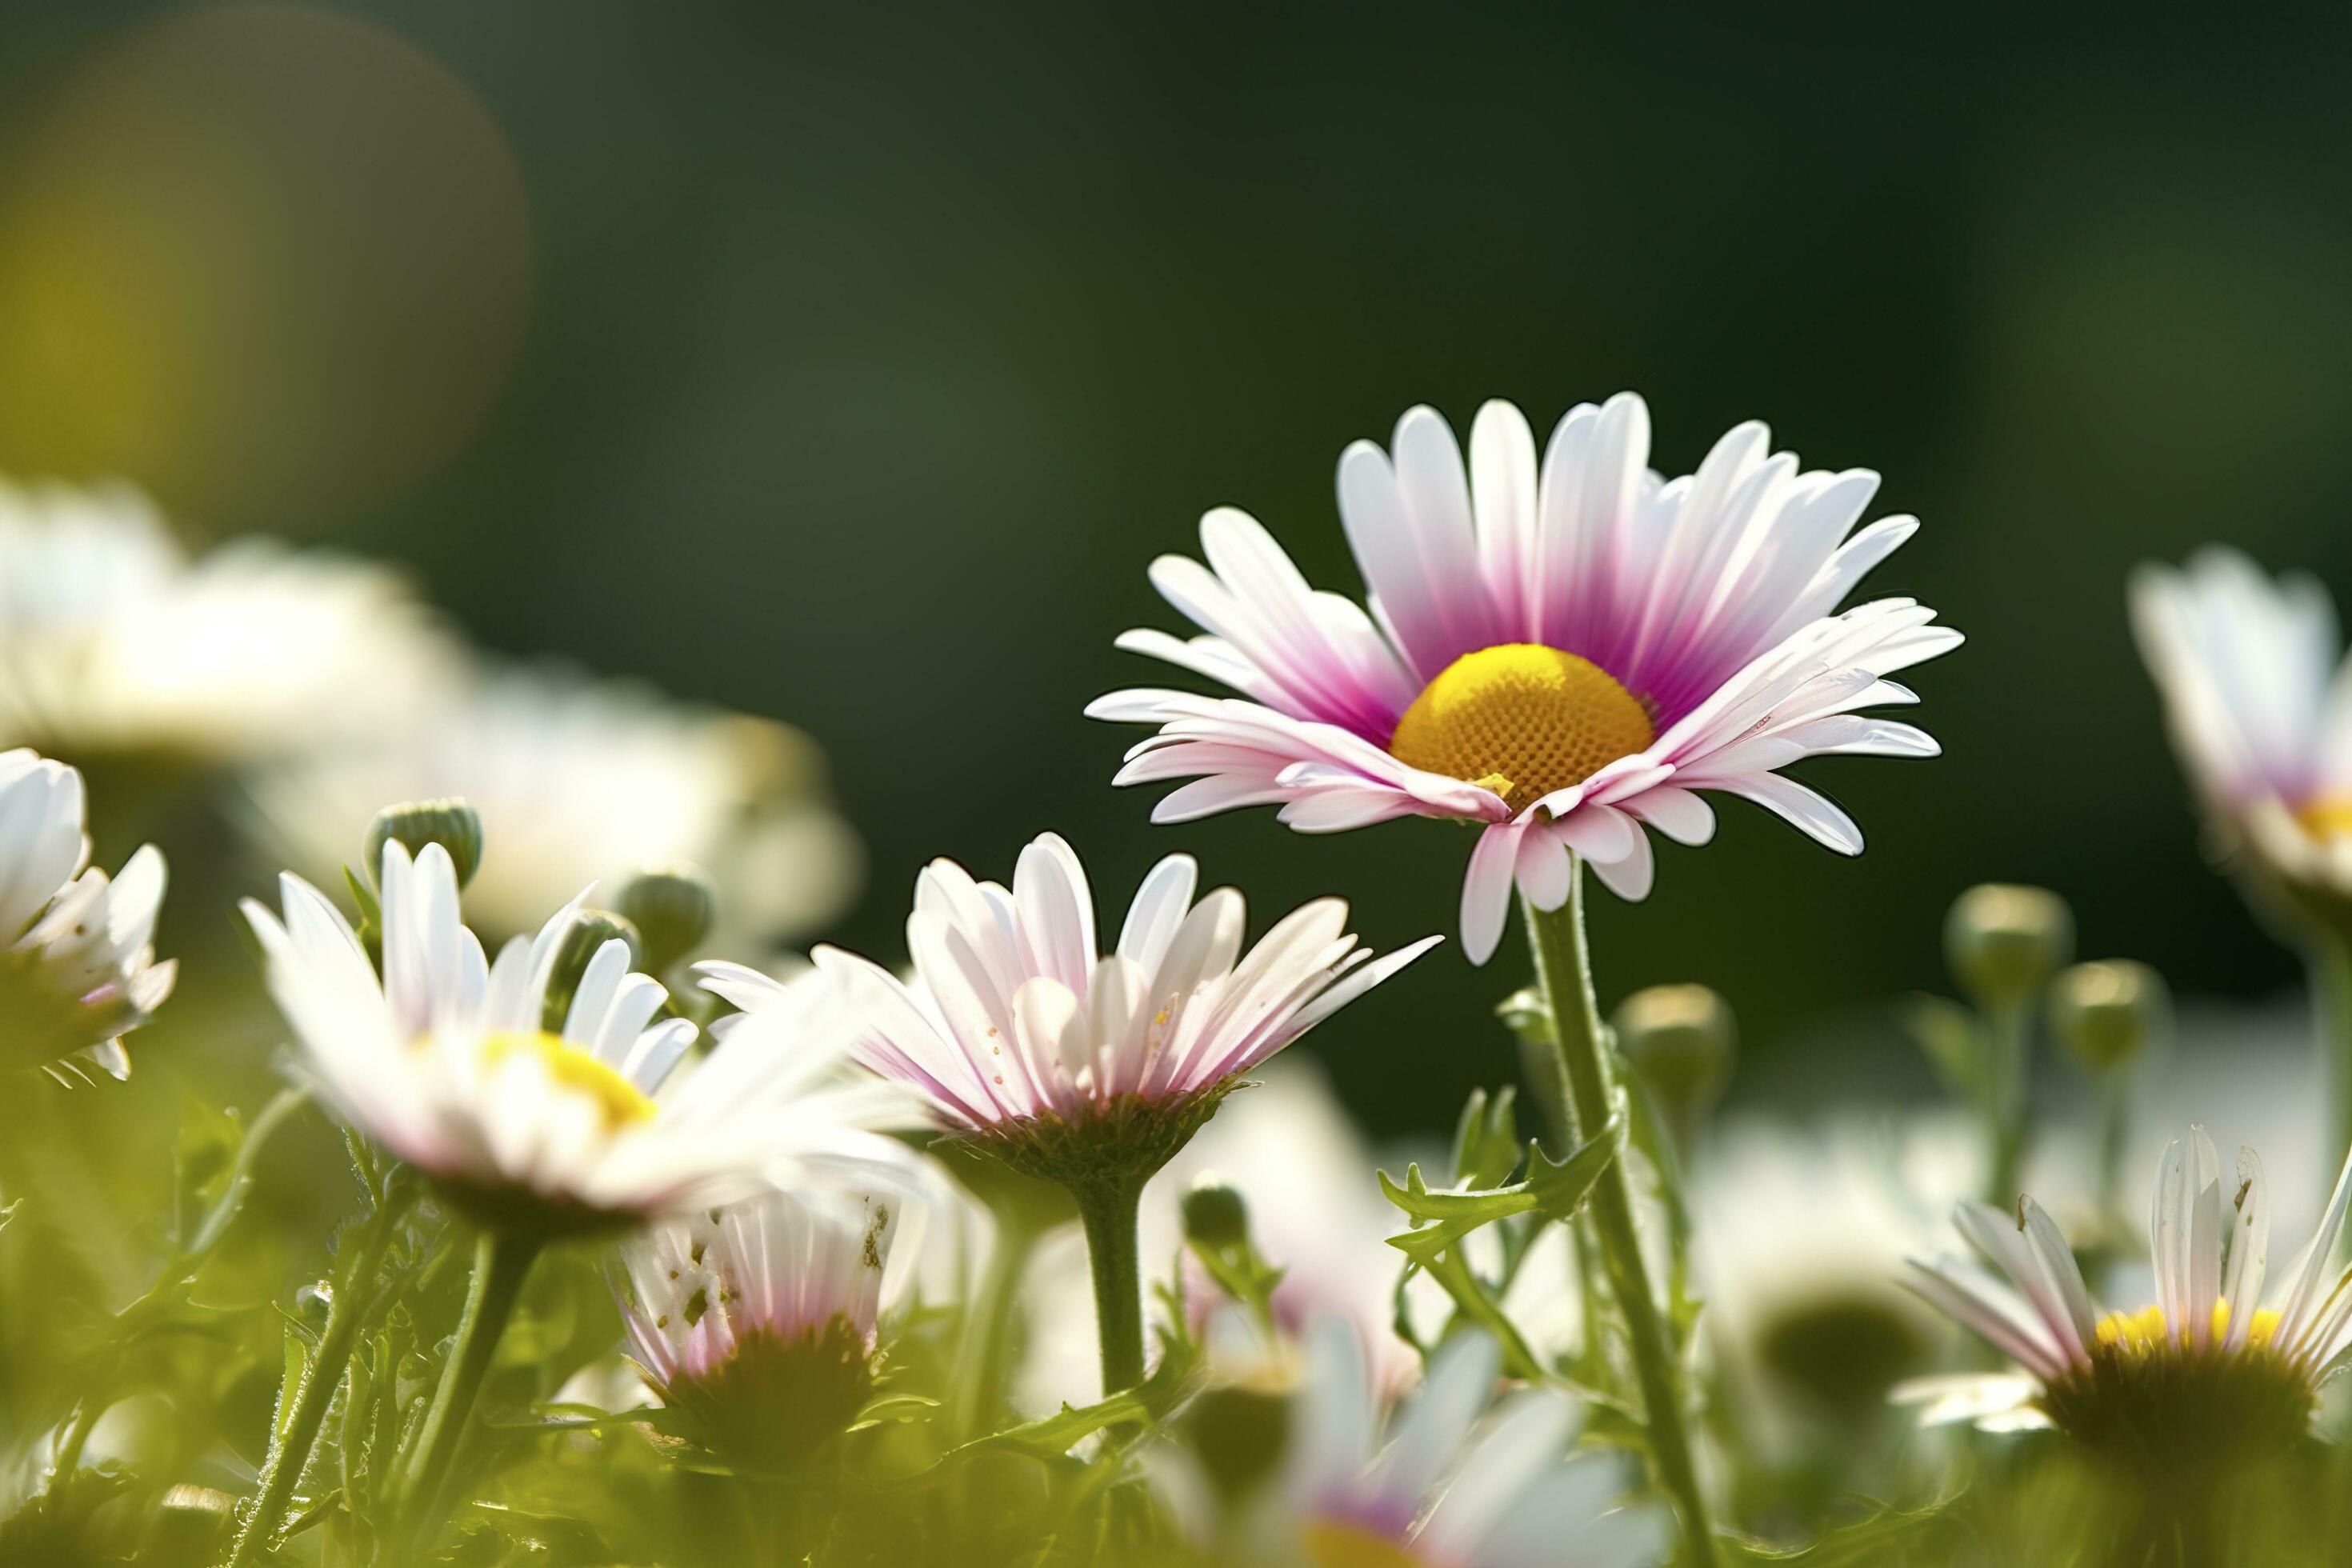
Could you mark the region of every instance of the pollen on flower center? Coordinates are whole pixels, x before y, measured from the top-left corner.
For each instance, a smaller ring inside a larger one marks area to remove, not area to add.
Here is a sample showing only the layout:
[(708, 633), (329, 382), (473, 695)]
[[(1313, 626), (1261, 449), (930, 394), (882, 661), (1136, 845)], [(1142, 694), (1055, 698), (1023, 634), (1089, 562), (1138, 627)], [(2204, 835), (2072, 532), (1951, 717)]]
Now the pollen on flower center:
[[(2150, 1305), (2137, 1312), (2114, 1311), (2097, 1322), (2095, 1331), (2098, 1344), (2125, 1356), (2143, 1357), (2184, 1346), (2159, 1306)], [(2261, 1349), (2268, 1344), (2279, 1322), (2278, 1311), (2261, 1309), (2254, 1313), (2245, 1342), (2245, 1348)], [(2227, 1300), (2215, 1301), (2211, 1310), (2209, 1328), (2209, 1342), (2217, 1345), (2227, 1336), (2231, 1314)]]
[(2336, 791), (2315, 796), (2297, 807), (2294, 814), (2297, 824), (2315, 838), (2325, 840), (2352, 836), (2352, 792)]
[(551, 1078), (561, 1086), (586, 1095), (597, 1103), (608, 1133), (655, 1116), (654, 1102), (615, 1069), (555, 1035), (542, 1031), (535, 1033), (500, 1033), (490, 1036), (481, 1047), (484, 1063), (493, 1065), (518, 1049), (535, 1053), (544, 1064)]
[(1420, 1568), (1423, 1560), (1391, 1540), (1345, 1522), (1325, 1520), (1312, 1522), (1305, 1529), (1303, 1543), (1307, 1562), (1316, 1568)]
[(1608, 763), (1648, 747), (1656, 732), (1643, 704), (1602, 669), (1581, 657), (1536, 644), (1504, 644), (1459, 657), (1421, 692), (1400, 720), (1390, 742), (1391, 754), (1415, 768), (1483, 784), (1501, 795), (1515, 812), (1549, 794), (1580, 782)]

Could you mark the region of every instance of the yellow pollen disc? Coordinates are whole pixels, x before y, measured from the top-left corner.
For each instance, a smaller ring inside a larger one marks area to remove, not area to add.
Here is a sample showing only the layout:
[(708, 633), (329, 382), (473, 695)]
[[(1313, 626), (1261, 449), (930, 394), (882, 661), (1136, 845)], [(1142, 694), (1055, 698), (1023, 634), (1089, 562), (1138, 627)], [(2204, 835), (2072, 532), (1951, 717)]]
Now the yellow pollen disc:
[[(2112, 1312), (2096, 1324), (2096, 1337), (2102, 1345), (2128, 1356), (2142, 1357), (2168, 1349), (2180, 1348), (2160, 1307), (2152, 1304), (2137, 1312)], [(2267, 1346), (2279, 1323), (2279, 1312), (2270, 1310), (2256, 1310), (2243, 1348), (2257, 1349)], [(2210, 1316), (2209, 1338), (2213, 1342), (2220, 1342), (2228, 1333), (2231, 1312), (2226, 1300), (2217, 1300)]]
[(2352, 794), (2338, 792), (2315, 797), (2297, 808), (2294, 814), (2296, 822), (2314, 837), (2323, 840), (2352, 836)]
[(1516, 813), (1554, 791), (1580, 783), (1608, 763), (1648, 747), (1656, 732), (1643, 704), (1599, 667), (1577, 655), (1534, 644), (1506, 644), (1460, 657), (1426, 687), (1401, 718), (1389, 744), (1391, 754), (1412, 767), (1481, 784), (1500, 795)]
[(656, 1112), (653, 1101), (616, 1070), (557, 1036), (543, 1031), (535, 1033), (504, 1033), (493, 1035), (483, 1044), (483, 1061), (493, 1065), (518, 1049), (537, 1054), (555, 1083), (595, 1100), (608, 1132), (653, 1118)]
[(1305, 1561), (1315, 1568), (1423, 1568), (1423, 1561), (1400, 1544), (1351, 1525), (1320, 1520), (1307, 1526), (1304, 1533)]

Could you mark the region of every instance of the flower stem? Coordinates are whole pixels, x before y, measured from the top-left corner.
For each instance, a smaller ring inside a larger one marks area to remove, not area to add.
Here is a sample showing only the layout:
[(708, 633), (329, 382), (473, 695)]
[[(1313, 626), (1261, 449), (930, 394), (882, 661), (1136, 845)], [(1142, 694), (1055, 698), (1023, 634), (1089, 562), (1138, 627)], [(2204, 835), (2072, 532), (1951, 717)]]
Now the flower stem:
[(1087, 1243), (1098, 1325), (1104, 1397), (1138, 1385), (1144, 1380), (1144, 1325), (1138, 1226), (1142, 1182), (1125, 1173), (1108, 1173), (1071, 1186)]
[(2316, 932), (2307, 947), (2307, 970), (2315, 1013), (2315, 1026), (2334, 1107), (2330, 1161), (2340, 1161), (2352, 1142), (2352, 935), (2331, 928)]
[(995, 1211), (996, 1231), (977, 1294), (966, 1321), (966, 1345), (961, 1357), (963, 1379), (959, 1404), (959, 1441), (969, 1441), (992, 1432), (1002, 1411), (1013, 1330), (1018, 1315), (1019, 1298), (1036, 1240), (1034, 1228), (1011, 1217), (1001, 1208)]
[(468, 1295), (441, 1379), (416, 1440), (404, 1495), (404, 1537), (418, 1548), (429, 1548), (447, 1513), (446, 1492), (467, 1427), (467, 1419), (508, 1318), (511, 1315), (538, 1250), (537, 1241), (487, 1229), (480, 1234)]
[(2032, 1002), (2030, 998), (1990, 1011), (1987, 1020), (1990, 1037), (1990, 1157), (1986, 1202), (2004, 1211), (2017, 1202), (2028, 1133), (2028, 1080), (2031, 1071)]
[(259, 1479), (258, 1492), (236, 1539), (227, 1568), (247, 1568), (265, 1552), (279, 1528), (288, 1504), (308, 1465), (321, 1426), (342, 1379), (361, 1328), (373, 1302), (374, 1276), (394, 1237), (404, 1199), (387, 1196), (352, 1242), (334, 1275), (327, 1318), (318, 1345), (291, 1394), (290, 1407), (283, 1423), (275, 1424)]
[[(1711, 1568), (1717, 1561), (1713, 1526), (1694, 1461), (1676, 1349), (1653, 1290), (1637, 1229), (1629, 1173), (1622, 1158), (1612, 1162), (1592, 1190), (1587, 1208), (1612, 1296), (1622, 1318), (1644, 1405), (1649, 1449), (1658, 1484), (1676, 1506), (1688, 1568)], [(1590, 1130), (1599, 1130), (1611, 1113), (1614, 1078), (1595, 995), (1583, 916), (1583, 868), (1580, 862), (1571, 868), (1571, 896), (1561, 909), (1549, 912), (1524, 906), (1538, 978), (1552, 1018), (1554, 1043), (1570, 1090), (1566, 1108), (1572, 1124), (1553, 1130), (1562, 1147), (1572, 1147)]]

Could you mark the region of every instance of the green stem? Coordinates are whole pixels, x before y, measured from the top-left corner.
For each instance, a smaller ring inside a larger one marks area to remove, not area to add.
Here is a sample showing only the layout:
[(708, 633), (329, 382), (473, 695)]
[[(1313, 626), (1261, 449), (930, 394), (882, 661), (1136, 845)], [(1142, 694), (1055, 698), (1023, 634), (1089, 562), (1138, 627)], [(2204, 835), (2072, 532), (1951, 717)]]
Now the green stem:
[(56, 1449), (49, 1489), (54, 1494), (71, 1483), (79, 1468), (83, 1452), (99, 1419), (113, 1402), (109, 1394), (94, 1392), (84, 1398), (77, 1408), (72, 1421)]
[(996, 1230), (984, 1272), (966, 1323), (958, 1427), (961, 1441), (969, 1441), (992, 1431), (1002, 1411), (1013, 1328), (1018, 1315), (1019, 1299), (1037, 1237), (1033, 1227), (1012, 1219), (1001, 1209), (995, 1212)]
[(2116, 1068), (2108, 1070), (2101, 1086), (2101, 1113), (2099, 1202), (2104, 1228), (2111, 1235), (2127, 1234), (2129, 1221), (2123, 1205), (2123, 1170), (2129, 1133), (2129, 1082), (2126, 1071)]
[(2016, 1204), (2029, 1131), (2027, 1081), (2031, 1072), (2030, 1049), (2032, 1003), (2030, 998), (1991, 1013), (1987, 1018), (1991, 1051), (1991, 1081), (1989, 1110), (1990, 1150), (1986, 1202), (2005, 1211)]
[(227, 1568), (246, 1568), (268, 1549), (309, 1463), (320, 1432), (373, 1300), (375, 1274), (394, 1237), (402, 1201), (384, 1199), (352, 1244), (334, 1276), (327, 1317), (315, 1354), (310, 1357), (291, 1396), (290, 1409), (283, 1424), (273, 1424), (272, 1438), (260, 1473), (257, 1495), (235, 1541)]
[(2334, 1108), (2332, 1160), (2339, 1162), (2347, 1147), (2352, 1147), (2352, 936), (2329, 929), (2318, 932), (2307, 949), (2307, 970), (2315, 1013), (2315, 1028)]
[(436, 1395), (417, 1436), (404, 1494), (406, 1538), (419, 1548), (428, 1548), (437, 1535), (449, 1506), (446, 1493), (467, 1428), (467, 1420), (500, 1336), (538, 1252), (537, 1241), (485, 1229), (480, 1236), (467, 1298)]
[[(1612, 1162), (1592, 1190), (1586, 1208), (1612, 1295), (1627, 1329), (1628, 1344), (1643, 1394), (1649, 1449), (1657, 1481), (1677, 1509), (1687, 1568), (1711, 1568), (1717, 1561), (1714, 1530), (1693, 1457), (1676, 1347), (1658, 1306), (1641, 1247), (1627, 1163), (1622, 1158)], [(1583, 867), (1571, 867), (1571, 895), (1562, 909), (1547, 913), (1526, 904), (1526, 917), (1538, 973), (1553, 1022), (1554, 1042), (1569, 1084), (1571, 1125), (1554, 1130), (1565, 1148), (1580, 1142), (1584, 1130), (1599, 1130), (1610, 1116), (1614, 1085), (1594, 990), (1583, 915)]]
[(1139, 1385), (1144, 1379), (1144, 1323), (1138, 1223), (1142, 1181), (1122, 1173), (1108, 1174), (1071, 1186), (1087, 1239), (1093, 1280), (1100, 1347), (1103, 1396)]

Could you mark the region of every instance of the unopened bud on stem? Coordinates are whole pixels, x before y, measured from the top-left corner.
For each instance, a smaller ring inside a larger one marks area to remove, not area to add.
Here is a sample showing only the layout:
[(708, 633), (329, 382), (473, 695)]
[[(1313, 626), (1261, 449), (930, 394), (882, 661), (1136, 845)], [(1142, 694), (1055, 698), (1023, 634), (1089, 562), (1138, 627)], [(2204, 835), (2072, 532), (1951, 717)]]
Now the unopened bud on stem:
[(583, 909), (560, 941), (542, 1009), (542, 1028), (552, 1034), (561, 1034), (576, 993), (593, 959), (606, 943), (618, 939), (627, 944), (632, 970), (641, 966), (643, 945), (634, 923), (620, 915), (596, 909)]
[(2074, 920), (2065, 900), (2049, 890), (2026, 886), (1986, 884), (1969, 889), (1952, 905), (1944, 928), (1947, 963), (1956, 981), (1979, 1005), (1991, 1011), (2011, 1008), (2028, 1004), (2073, 954), (2074, 936)]
[(2061, 973), (2053, 984), (2050, 1004), (2053, 1032), (2086, 1072), (2096, 1078), (2126, 1068), (2164, 1027), (2169, 1016), (2169, 994), (2161, 977), (2148, 966), (2129, 960), (2079, 963)]
[(635, 924), (643, 943), (643, 957), (649, 972), (658, 974), (680, 961), (705, 939), (716, 920), (717, 894), (709, 876), (698, 868), (680, 861), (642, 871), (624, 888), (617, 903), (618, 913)]
[(1680, 1148), (1687, 1149), (1728, 1084), (1737, 1057), (1737, 1031), (1730, 1006), (1717, 992), (1700, 984), (1674, 984), (1647, 988), (1625, 997), (1612, 1021), (1621, 1051), (1648, 1089)]
[(463, 798), (453, 796), (395, 805), (380, 811), (370, 826), (365, 844), (364, 872), (372, 884), (380, 878), (384, 847), (388, 841), (399, 841), (414, 858), (430, 844), (440, 844), (452, 858), (459, 888), (468, 884), (478, 868), (483, 852), (483, 831), (478, 815)]

